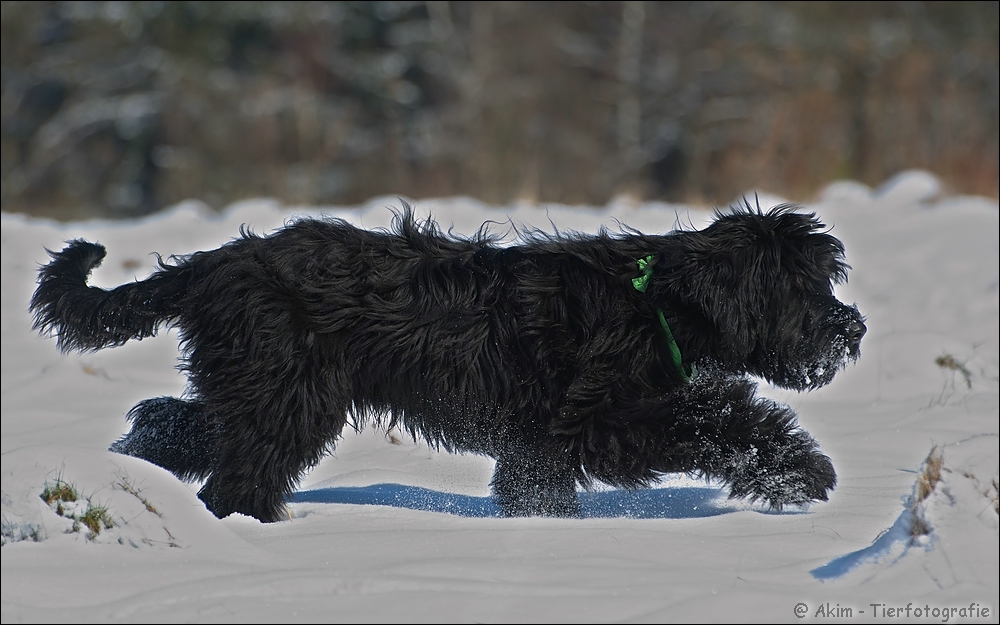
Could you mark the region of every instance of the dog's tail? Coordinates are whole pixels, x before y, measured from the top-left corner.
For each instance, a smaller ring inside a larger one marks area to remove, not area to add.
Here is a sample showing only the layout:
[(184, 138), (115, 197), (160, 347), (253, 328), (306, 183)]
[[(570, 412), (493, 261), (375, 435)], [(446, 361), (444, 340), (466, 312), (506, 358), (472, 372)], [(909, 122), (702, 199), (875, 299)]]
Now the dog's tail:
[(131, 339), (140, 339), (154, 335), (160, 323), (177, 316), (180, 312), (178, 298), (184, 289), (178, 268), (164, 266), (145, 281), (131, 283), (109, 290), (87, 286), (87, 280), (91, 271), (100, 265), (107, 252), (103, 246), (77, 238), (60, 252), (48, 251), (53, 260), (39, 270), (38, 286), (31, 299), (29, 309), (34, 315), (33, 328), (43, 333), (57, 334), (60, 351), (95, 351), (105, 347), (121, 345)]

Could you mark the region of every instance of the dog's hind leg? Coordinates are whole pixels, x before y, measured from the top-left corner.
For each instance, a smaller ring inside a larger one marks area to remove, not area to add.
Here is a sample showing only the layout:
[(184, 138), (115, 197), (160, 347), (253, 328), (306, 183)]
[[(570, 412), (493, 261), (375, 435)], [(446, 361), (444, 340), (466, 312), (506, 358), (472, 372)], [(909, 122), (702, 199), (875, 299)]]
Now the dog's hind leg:
[(159, 397), (142, 401), (130, 410), (127, 417), (132, 423), (131, 431), (109, 446), (110, 451), (143, 459), (170, 471), (183, 480), (193, 480), (202, 479), (211, 472), (218, 452), (219, 427), (209, 419), (202, 404), (196, 401), (186, 401), (171, 397)]
[(273, 371), (266, 372), (261, 379), (255, 379), (244, 371), (225, 371), (225, 379), (239, 381), (228, 385), (227, 392), (220, 395), (216, 386), (212, 406), (220, 413), (224, 433), (219, 456), (211, 474), (199, 492), (199, 497), (217, 517), (223, 518), (234, 512), (252, 516), (263, 522), (275, 522), (286, 518), (285, 503), (304, 471), (318, 462), (339, 436), (347, 420), (347, 403), (335, 399), (336, 387), (304, 357), (280, 375)]
[[(319, 461), (337, 436), (331, 433), (328, 437), (317, 438), (314, 433), (294, 432), (295, 427), (286, 432), (279, 427), (264, 427), (253, 431), (245, 430), (224, 448), (218, 463), (198, 494), (207, 507), (220, 519), (232, 513), (241, 513), (255, 518), (262, 522), (276, 522), (286, 518), (285, 503), (304, 471)], [(245, 415), (244, 418), (256, 420), (256, 416)], [(279, 421), (282, 415), (275, 415), (274, 420)]]
[(515, 444), (499, 454), (491, 483), (495, 502), (506, 516), (580, 516), (580, 508), (576, 488), (576, 478), (572, 469), (556, 454), (536, 445)]

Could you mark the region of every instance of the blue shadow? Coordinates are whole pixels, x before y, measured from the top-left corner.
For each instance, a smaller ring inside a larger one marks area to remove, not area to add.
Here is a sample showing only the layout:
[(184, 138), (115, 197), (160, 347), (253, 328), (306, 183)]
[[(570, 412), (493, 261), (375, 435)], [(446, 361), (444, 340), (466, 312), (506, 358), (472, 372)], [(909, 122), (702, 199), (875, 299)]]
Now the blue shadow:
[[(667, 487), (634, 491), (617, 490), (579, 493), (582, 514), (583, 518), (631, 518), (644, 519), (657, 518), (674, 519), (711, 517), (736, 511), (740, 509), (727, 500), (725, 490), (709, 487)], [(384, 483), (362, 487), (335, 487), (296, 492), (292, 496), (290, 503), (313, 503), (379, 505), (446, 513), (468, 517), (502, 517), (501, 512), (490, 497), (477, 497), (437, 491), (419, 487)]]
[[(837, 558), (824, 565), (811, 570), (810, 574), (816, 579), (823, 581), (840, 577), (865, 564), (881, 562), (893, 558), (889, 564), (893, 564), (908, 553), (911, 548), (912, 538), (911, 528), (913, 517), (909, 509), (904, 509), (891, 528), (878, 537), (870, 546)], [(897, 545), (901, 546), (895, 550), (900, 552), (894, 556), (894, 549)], [(933, 543), (928, 543), (927, 550)]]

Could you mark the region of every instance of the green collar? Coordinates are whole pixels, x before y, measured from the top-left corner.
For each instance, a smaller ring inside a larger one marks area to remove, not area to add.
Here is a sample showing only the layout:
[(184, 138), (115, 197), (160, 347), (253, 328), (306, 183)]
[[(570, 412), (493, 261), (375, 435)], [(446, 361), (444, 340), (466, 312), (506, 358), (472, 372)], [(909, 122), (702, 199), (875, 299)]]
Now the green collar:
[[(666, 338), (673, 363), (677, 371), (685, 382), (690, 381), (695, 373), (693, 367), (690, 371), (683, 364), (680, 350), (665, 318), (663, 311), (657, 307), (657, 316)], [(653, 272), (652, 261), (655, 256), (652, 255), (636, 260), (641, 275), (632, 279), (633, 287), (641, 293), (645, 293), (651, 276)]]

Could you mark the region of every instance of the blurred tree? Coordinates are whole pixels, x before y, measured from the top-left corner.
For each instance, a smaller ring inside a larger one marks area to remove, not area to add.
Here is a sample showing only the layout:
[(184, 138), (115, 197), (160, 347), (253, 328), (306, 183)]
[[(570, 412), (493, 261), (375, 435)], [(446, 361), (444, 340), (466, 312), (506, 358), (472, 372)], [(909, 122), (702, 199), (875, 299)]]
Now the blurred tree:
[(725, 204), (753, 186), (802, 200), (833, 179), (847, 177), (875, 185), (902, 168), (931, 169), (954, 191), (998, 196), (998, 160), (998, 2), (629, 2), (306, 2), (4, 2), (0, 11), (0, 95), (2, 208), (66, 218), (138, 215), (192, 196), (219, 207), (242, 197), (265, 195), (304, 204), (356, 203), (381, 193), (420, 197), (468, 194), (496, 204), (515, 200), (601, 204), (616, 194)]

